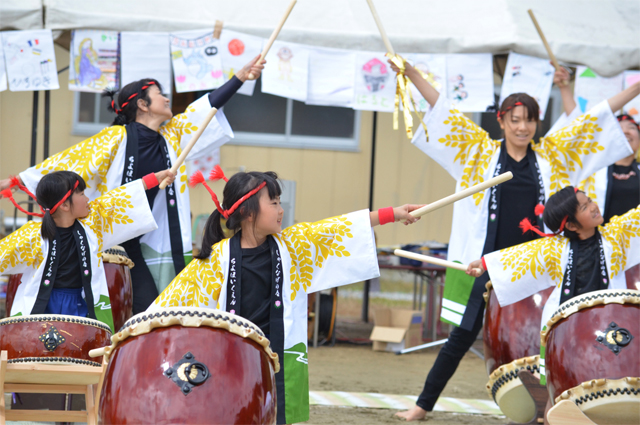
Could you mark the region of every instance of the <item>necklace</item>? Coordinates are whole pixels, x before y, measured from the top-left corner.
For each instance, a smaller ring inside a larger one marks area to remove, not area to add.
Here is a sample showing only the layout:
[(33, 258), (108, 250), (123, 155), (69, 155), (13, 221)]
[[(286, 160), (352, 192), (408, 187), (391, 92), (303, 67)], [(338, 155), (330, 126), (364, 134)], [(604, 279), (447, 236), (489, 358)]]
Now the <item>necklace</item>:
[(621, 174), (613, 172), (612, 175), (616, 180), (627, 180), (632, 177), (636, 175), (636, 172), (632, 170), (630, 172), (623, 174)]

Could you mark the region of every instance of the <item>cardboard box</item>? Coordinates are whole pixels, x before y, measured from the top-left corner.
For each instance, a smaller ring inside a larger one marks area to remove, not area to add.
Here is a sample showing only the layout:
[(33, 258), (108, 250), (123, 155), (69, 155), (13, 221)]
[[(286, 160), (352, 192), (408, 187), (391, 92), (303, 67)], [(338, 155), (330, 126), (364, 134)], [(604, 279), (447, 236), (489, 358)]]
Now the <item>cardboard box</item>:
[(374, 326), (370, 338), (373, 342), (373, 351), (384, 351), (397, 352), (403, 349), (413, 347), (422, 343), (423, 316), (423, 311), (397, 309), (383, 308), (375, 311), (374, 320)]

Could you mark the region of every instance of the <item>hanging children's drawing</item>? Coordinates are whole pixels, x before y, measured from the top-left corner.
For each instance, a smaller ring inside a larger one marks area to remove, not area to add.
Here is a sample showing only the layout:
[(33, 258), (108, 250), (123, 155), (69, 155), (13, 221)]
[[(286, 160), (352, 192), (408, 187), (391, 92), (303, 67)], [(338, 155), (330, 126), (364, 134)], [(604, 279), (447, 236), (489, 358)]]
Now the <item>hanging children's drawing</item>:
[[(219, 45), (222, 65), (224, 73), (225, 81), (229, 80), (233, 75), (253, 58), (262, 52), (263, 39), (259, 37), (248, 35), (225, 29), (223, 29), (221, 33)], [(256, 82), (255, 80), (246, 80), (237, 93), (252, 96)]]
[(528, 94), (536, 100), (540, 108), (540, 119), (544, 119), (553, 82), (554, 69), (547, 59), (542, 59), (530, 56), (522, 55), (515, 53), (510, 53), (507, 62), (504, 75), (499, 104), (502, 104), (503, 100), (511, 94), (523, 92)]
[(73, 30), (71, 34), (69, 75), (69, 90), (100, 93), (107, 88), (118, 89), (117, 73), (118, 57), (118, 33), (114, 31), (84, 30)]
[(479, 54), (463, 54), (447, 55), (447, 87), (448, 97), (460, 112), (484, 112), (487, 108), (495, 103), (494, 96), (492, 55), (481, 53)]
[(266, 57), (267, 62), (264, 70), (262, 74), (262, 92), (268, 93), (304, 102), (307, 98), (309, 67), (309, 50), (298, 44), (281, 42), (275, 41)]
[(3, 32), (2, 36), (6, 66), (9, 82), (10, 91), (22, 91), (51, 90), (59, 88), (52, 34), (51, 30), (30, 30), (28, 31), (11, 31)]
[[(446, 57), (444, 54), (401, 54), (401, 56), (414, 66), (426, 80), (440, 93), (447, 93)], [(409, 87), (417, 110), (424, 112), (430, 109), (428, 102), (422, 96), (416, 88), (414, 84), (410, 82)]]
[(361, 52), (356, 55), (355, 72), (354, 99), (353, 108), (360, 110), (369, 110), (387, 112), (391, 112), (394, 110), (396, 89), (396, 75), (391, 69), (384, 54), (382, 53), (369, 53)]
[(6, 90), (8, 86), (7, 84), (7, 80), (6, 69), (5, 64), (4, 53), (2, 48), (1, 37), (0, 38), (0, 92)]
[(306, 103), (312, 105), (336, 106), (351, 107), (354, 99), (354, 66), (356, 57), (355, 53), (343, 50), (317, 48), (311, 51), (309, 65), (309, 82), (308, 95)]
[(214, 89), (219, 87), (224, 83), (224, 79), (219, 46), (219, 40), (215, 39), (210, 29), (198, 30), (174, 32), (170, 34), (171, 52), (176, 89), (178, 93)]
[(171, 93), (172, 89), (171, 80), (171, 70), (169, 40), (169, 34), (162, 32), (120, 32), (121, 87), (125, 87), (128, 83), (145, 78), (153, 78), (159, 81), (162, 87), (164, 93)]
[(602, 77), (598, 75), (591, 69), (585, 66), (578, 66), (576, 72), (574, 96), (577, 104), (581, 111), (583, 113), (602, 101), (608, 99), (622, 90), (623, 84), (623, 73), (616, 76), (609, 78)]

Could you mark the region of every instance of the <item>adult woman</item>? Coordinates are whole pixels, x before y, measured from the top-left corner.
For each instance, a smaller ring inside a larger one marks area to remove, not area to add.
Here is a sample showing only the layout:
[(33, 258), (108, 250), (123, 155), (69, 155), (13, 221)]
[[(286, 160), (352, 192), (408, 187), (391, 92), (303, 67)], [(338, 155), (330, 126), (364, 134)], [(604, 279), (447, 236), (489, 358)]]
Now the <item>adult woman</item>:
[[(513, 172), (513, 179), (490, 190), (489, 194), (480, 193), (455, 204), (448, 259), (469, 263), (484, 254), (532, 240), (535, 236), (523, 235), (518, 226), (520, 221), (525, 217), (542, 226), (541, 218), (534, 215), (535, 204), (544, 203), (549, 196), (563, 187), (581, 181), (596, 170), (630, 154), (631, 150), (622, 135), (621, 129), (611, 111), (618, 109), (640, 93), (639, 83), (595, 107), (591, 114), (579, 117), (566, 128), (540, 139), (539, 144), (533, 141), (539, 119), (538, 103), (529, 95), (522, 93), (513, 94), (505, 99), (498, 112), (498, 121), (505, 134), (504, 140), (498, 141), (490, 139), (487, 133), (455, 109), (410, 65), (406, 64), (405, 72), (433, 109), (426, 120), (430, 141), (426, 139), (424, 131), (420, 126), (412, 143), (443, 166), (457, 180), (457, 191), (507, 171)], [(460, 291), (467, 297), (466, 306), (458, 300), (455, 310), (449, 310), (448, 319), (460, 325), (451, 332), (427, 378), (424, 389), (413, 409), (396, 414), (407, 420), (421, 419), (432, 409), (439, 395), (464, 355), (476, 338), (482, 326), (484, 303), (482, 296), (488, 278), (486, 274), (472, 281), (447, 281), (447, 285), (466, 288)], [(392, 70), (399, 71), (392, 63)]]
[[(111, 108), (117, 115), (111, 127), (21, 173), (20, 180), (33, 192), (43, 174), (62, 169), (77, 172), (87, 183), (86, 195), (93, 200), (110, 190), (157, 170), (171, 167), (211, 107), (221, 108), (251, 74), (254, 79), (261, 74), (265, 62), (256, 57), (222, 87), (190, 105), (184, 113), (173, 117), (168, 98), (163, 95), (159, 83), (152, 79), (145, 79), (128, 84), (119, 92), (117, 104), (112, 93), (106, 93), (112, 97)], [(133, 309), (134, 314), (145, 310), (189, 260), (191, 251), (191, 228), (189, 194), (187, 188), (186, 166), (182, 165), (175, 182), (164, 191), (153, 189), (146, 193), (159, 229), (123, 244), (136, 265), (132, 270), (134, 302)], [(222, 112), (218, 112), (189, 155), (194, 158), (225, 143), (234, 135)], [(10, 186), (8, 179), (0, 182), (0, 191)]]

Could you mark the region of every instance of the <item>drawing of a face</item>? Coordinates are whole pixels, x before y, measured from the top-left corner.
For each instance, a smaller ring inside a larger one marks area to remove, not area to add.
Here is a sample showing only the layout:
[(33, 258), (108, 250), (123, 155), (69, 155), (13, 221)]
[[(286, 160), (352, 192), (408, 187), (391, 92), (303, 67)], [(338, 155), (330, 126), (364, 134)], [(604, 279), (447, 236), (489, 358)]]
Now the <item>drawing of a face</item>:
[(292, 51), (287, 47), (284, 47), (280, 48), (277, 54), (278, 58), (282, 61), (290, 61), (290, 60), (293, 56)]
[(375, 58), (365, 63), (362, 68), (363, 74), (368, 90), (372, 92), (376, 92), (384, 89), (384, 84), (389, 76), (386, 64)]

